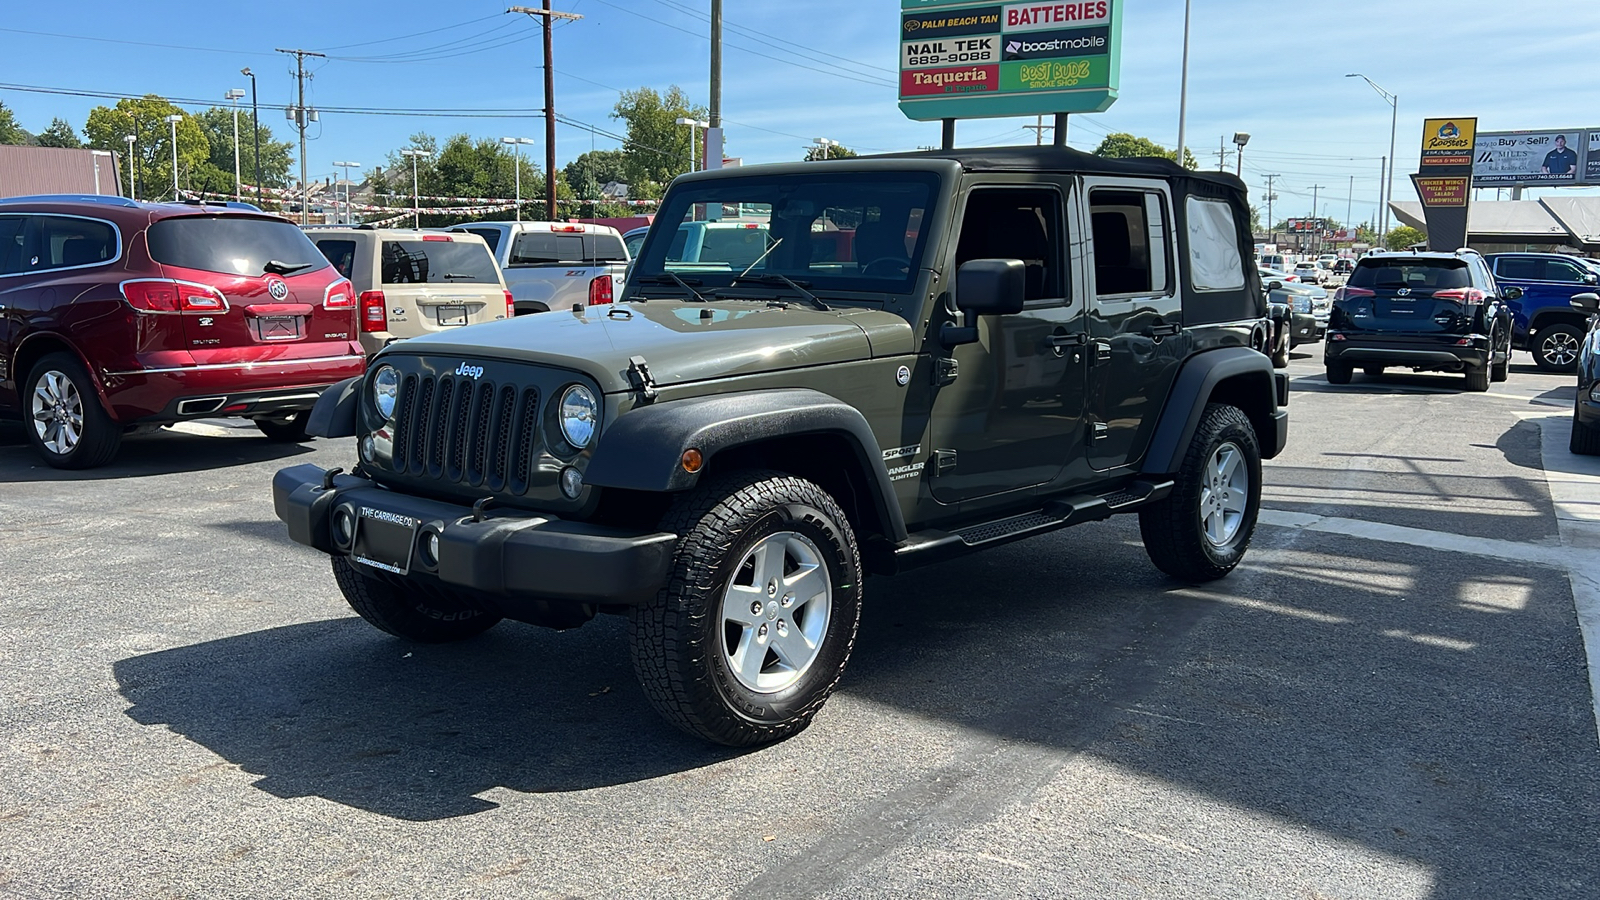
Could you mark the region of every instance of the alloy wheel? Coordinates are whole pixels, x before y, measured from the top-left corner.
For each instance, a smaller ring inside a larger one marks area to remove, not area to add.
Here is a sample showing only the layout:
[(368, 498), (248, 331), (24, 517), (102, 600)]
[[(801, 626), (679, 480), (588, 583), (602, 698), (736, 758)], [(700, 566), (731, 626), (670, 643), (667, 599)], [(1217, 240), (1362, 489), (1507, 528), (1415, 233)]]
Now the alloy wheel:
[(721, 614), (723, 661), (740, 685), (756, 693), (775, 693), (794, 685), (816, 661), (827, 631), (832, 604), (832, 584), (822, 553), (811, 539), (794, 531), (781, 531), (760, 539), (740, 560), (723, 594)]
[(50, 452), (63, 456), (70, 454), (78, 445), (82, 436), (84, 424), (83, 398), (68, 375), (56, 370), (47, 370), (35, 381), (31, 404), (33, 426), (41, 442)]
[(1557, 331), (1544, 337), (1540, 342), (1540, 352), (1544, 359), (1553, 366), (1562, 367), (1571, 366), (1577, 359), (1579, 351), (1579, 341), (1574, 337), (1565, 331)]
[(1244, 522), (1249, 493), (1249, 473), (1242, 450), (1230, 440), (1221, 444), (1215, 449), (1206, 464), (1200, 496), (1199, 513), (1203, 533), (1207, 541), (1215, 547), (1226, 547), (1238, 534)]

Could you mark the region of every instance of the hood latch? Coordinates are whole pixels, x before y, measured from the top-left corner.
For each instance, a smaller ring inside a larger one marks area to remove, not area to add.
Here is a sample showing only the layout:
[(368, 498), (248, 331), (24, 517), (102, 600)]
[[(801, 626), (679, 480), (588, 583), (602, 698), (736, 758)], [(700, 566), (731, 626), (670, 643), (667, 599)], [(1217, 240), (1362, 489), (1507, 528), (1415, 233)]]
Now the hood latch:
[(652, 402), (659, 394), (645, 358), (641, 356), (634, 356), (629, 358), (628, 378), (642, 403)]

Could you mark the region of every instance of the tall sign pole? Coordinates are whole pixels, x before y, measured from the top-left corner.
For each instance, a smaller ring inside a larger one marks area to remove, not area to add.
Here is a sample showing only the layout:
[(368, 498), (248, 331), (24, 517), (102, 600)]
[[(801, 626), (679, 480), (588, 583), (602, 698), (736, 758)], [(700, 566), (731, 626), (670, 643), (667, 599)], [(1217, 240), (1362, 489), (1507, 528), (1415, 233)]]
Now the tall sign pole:
[(506, 12), (525, 14), (541, 18), (543, 33), (544, 71), (544, 108), (546, 151), (546, 221), (556, 221), (556, 178), (555, 115), (553, 75), (552, 19), (577, 20), (584, 17), (572, 13), (552, 11), (551, 0), (543, 0), (541, 9), (519, 6), (510, 7)]
[(1470, 190), (1475, 162), (1476, 117), (1449, 119), (1424, 119), (1418, 173), (1411, 176), (1423, 208), (1428, 234), (1428, 249), (1446, 251), (1467, 247)]

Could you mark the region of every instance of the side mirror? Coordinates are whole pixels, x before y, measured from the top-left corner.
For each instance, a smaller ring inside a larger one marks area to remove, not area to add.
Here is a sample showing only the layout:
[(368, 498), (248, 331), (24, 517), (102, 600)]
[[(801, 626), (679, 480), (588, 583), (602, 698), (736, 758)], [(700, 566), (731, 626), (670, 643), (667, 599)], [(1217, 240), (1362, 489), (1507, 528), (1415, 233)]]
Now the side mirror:
[(1523, 289), (1514, 286), (1506, 288), (1503, 292), (1503, 296), (1506, 300), (1511, 301), (1519, 300), (1523, 297), (1524, 293)]
[(1281, 290), (1283, 286), (1282, 281), (1274, 280), (1268, 283), (1267, 288), (1268, 292)]
[(1574, 308), (1591, 314), (1600, 312), (1600, 296), (1592, 292), (1586, 292), (1572, 296), (1569, 300), (1569, 305)]
[(959, 267), (956, 277), (956, 305), (965, 314), (962, 327), (949, 322), (942, 327), (940, 342), (949, 347), (978, 341), (976, 316), (1013, 314), (1023, 311), (1026, 290), (1026, 267), (1019, 259), (980, 259), (966, 262)]

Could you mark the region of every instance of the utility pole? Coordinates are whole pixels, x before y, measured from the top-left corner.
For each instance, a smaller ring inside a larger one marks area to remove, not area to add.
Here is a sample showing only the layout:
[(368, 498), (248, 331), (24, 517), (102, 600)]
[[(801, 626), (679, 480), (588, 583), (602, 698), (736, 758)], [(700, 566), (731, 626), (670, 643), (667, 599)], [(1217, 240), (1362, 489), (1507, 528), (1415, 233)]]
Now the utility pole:
[(1276, 243), (1275, 234), (1275, 220), (1273, 216), (1273, 202), (1276, 198), (1274, 187), (1274, 180), (1281, 176), (1277, 174), (1269, 174), (1265, 176), (1268, 183), (1267, 192), (1269, 236), (1269, 243)]
[(1322, 234), (1321, 230), (1318, 226), (1318, 192), (1326, 186), (1312, 185), (1313, 193), (1313, 204), (1311, 212), (1312, 225), (1316, 240), (1314, 243), (1318, 251), (1320, 251)]
[(1184, 9), (1183, 42), (1181, 73), (1179, 114), (1177, 144), (1175, 159), (1180, 167), (1184, 165), (1187, 85), (1189, 63), (1190, 24), (1191, 0), (1185, 0)]
[(554, 19), (577, 20), (584, 17), (572, 13), (552, 11), (551, 0), (543, 0), (541, 9), (519, 6), (510, 7), (507, 12), (524, 14), (540, 18), (543, 31), (546, 164), (546, 221), (556, 221), (556, 185), (555, 112), (553, 94), (553, 60), (552, 23)]
[(294, 111), (294, 117), (299, 133), (300, 181), (302, 190), (301, 217), (301, 224), (309, 224), (309, 186), (307, 180), (306, 140), (306, 129), (310, 111), (305, 107), (304, 86), (305, 77), (304, 60), (307, 56), (325, 58), (326, 54), (297, 49), (291, 50), (276, 48), (278, 52), (295, 55), (297, 67), (297, 105)]
[(1352, 228), (1353, 209), (1353, 188), (1354, 178), (1353, 174), (1349, 176), (1349, 186), (1347, 194), (1347, 215), (1345, 225), (1347, 231)]
[[(722, 62), (722, 0), (711, 0), (710, 17), (710, 62), (709, 83), (710, 91), (708, 115), (710, 128), (718, 129), (722, 128), (721, 113)], [(719, 144), (718, 153), (722, 151)]]
[(1043, 125), (1042, 114), (1036, 115), (1036, 124), (1022, 126), (1027, 130), (1034, 130), (1036, 134), (1036, 146), (1042, 146), (1042, 134), (1044, 130), (1054, 130), (1053, 126), (1047, 126)]

